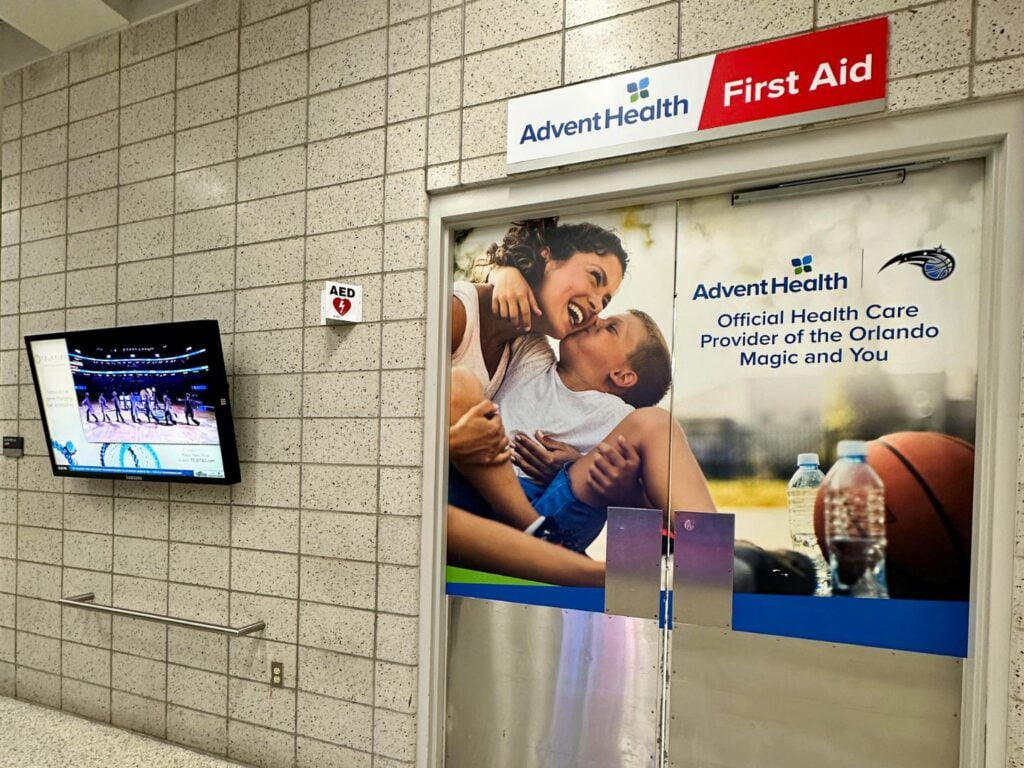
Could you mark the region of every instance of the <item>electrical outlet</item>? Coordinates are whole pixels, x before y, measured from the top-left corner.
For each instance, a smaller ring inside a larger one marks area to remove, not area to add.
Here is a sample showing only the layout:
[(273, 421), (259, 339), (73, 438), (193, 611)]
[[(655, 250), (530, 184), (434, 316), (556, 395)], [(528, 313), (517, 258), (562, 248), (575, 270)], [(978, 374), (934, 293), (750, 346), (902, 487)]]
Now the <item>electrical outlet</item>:
[(271, 661), (271, 684), (276, 687), (283, 687), (283, 665), (281, 662)]

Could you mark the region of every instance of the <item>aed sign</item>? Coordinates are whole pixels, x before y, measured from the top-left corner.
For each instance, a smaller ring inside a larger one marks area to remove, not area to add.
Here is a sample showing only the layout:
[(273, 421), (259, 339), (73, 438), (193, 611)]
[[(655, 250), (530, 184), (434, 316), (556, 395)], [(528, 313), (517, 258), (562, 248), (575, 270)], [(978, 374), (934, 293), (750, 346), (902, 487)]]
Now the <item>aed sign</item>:
[(509, 101), (507, 127), (507, 171), (520, 172), (598, 159), (883, 110), (886, 93), (888, 19), (884, 17), (740, 49), (645, 69), (522, 97)]
[(362, 321), (362, 287), (334, 282), (326, 282), (322, 295), (322, 320), (323, 324), (357, 323)]

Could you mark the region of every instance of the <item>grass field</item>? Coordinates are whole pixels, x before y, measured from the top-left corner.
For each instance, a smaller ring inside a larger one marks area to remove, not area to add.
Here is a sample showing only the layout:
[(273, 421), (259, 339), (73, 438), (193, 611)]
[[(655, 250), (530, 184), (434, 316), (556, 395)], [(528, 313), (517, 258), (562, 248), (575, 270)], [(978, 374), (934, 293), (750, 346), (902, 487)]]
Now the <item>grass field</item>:
[(787, 504), (787, 481), (775, 479), (742, 478), (730, 480), (708, 480), (713, 500), (719, 508), (777, 507), (785, 508)]

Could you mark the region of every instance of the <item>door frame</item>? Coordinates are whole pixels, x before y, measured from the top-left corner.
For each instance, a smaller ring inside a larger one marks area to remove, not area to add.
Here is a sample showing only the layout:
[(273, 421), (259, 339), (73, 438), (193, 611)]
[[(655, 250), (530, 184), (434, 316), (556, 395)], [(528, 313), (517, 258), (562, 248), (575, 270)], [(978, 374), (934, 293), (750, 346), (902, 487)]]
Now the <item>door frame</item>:
[(452, 228), (478, 226), (554, 210), (563, 215), (589, 210), (704, 196), (826, 174), (935, 159), (983, 158), (986, 162), (978, 391), (978, 461), (976, 469), (969, 654), (964, 665), (960, 750), (960, 766), (1003, 768), (1006, 756), (1018, 453), (1020, 449), (1018, 417), (1021, 400), (1021, 300), (1024, 283), (1024, 225), (1018, 213), (1024, 209), (1024, 98), (1017, 97), (906, 114), (876, 116), (688, 148), (643, 159), (625, 159), (592, 167), (525, 175), (475, 188), (431, 195), (429, 207), (420, 606), (417, 766), (444, 765), (446, 630), (444, 510), (446, 506), (448, 373), (449, 362)]

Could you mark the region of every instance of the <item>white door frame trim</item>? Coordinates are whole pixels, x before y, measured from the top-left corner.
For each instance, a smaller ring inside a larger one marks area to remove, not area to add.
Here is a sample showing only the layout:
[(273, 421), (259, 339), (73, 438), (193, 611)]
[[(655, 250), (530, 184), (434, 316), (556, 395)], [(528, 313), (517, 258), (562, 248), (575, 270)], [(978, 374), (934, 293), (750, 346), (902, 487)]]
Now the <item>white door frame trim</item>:
[(977, 461), (969, 651), (964, 670), (960, 765), (964, 768), (1003, 768), (1006, 759), (1017, 476), (1021, 387), (1022, 292), (1024, 275), (1024, 98), (1011, 98), (901, 115), (890, 115), (694, 148), (664, 156), (502, 181), (480, 188), (433, 195), (429, 209), (424, 417), (417, 766), (439, 768), (444, 763), (446, 629), (444, 512), (447, 482), (447, 430), (448, 385), (451, 231), (459, 225), (480, 225), (553, 210), (562, 213), (707, 195), (827, 173), (946, 157), (986, 159), (981, 331), (979, 354)]

